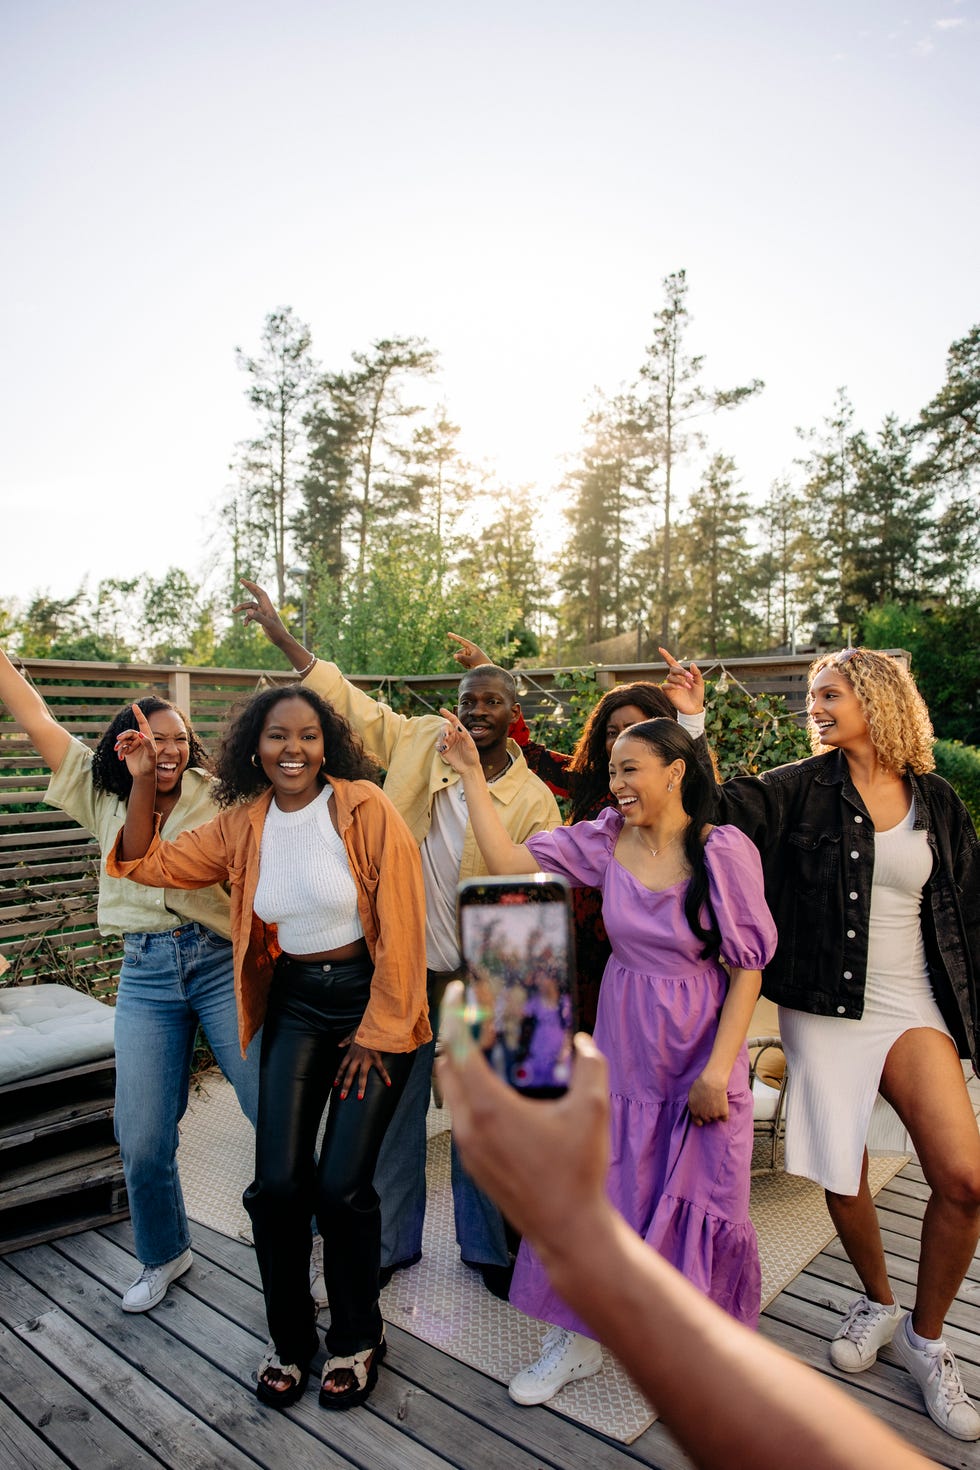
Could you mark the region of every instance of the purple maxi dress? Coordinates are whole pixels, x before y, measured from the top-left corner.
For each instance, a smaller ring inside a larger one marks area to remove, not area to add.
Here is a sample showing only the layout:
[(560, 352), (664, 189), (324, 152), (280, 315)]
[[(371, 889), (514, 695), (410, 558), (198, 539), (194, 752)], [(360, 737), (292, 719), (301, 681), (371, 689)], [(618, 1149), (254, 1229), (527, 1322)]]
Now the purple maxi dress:
[[(544, 872), (562, 874), (573, 884), (601, 889), (604, 920), (613, 949), (602, 980), (594, 1040), (608, 1061), (611, 1102), (611, 1163), (607, 1186), (609, 1197), (628, 1223), (684, 1276), (740, 1322), (755, 1328), (760, 1310), (760, 1270), (756, 1234), (748, 1215), (753, 1124), (747, 1050), (744, 1044), (729, 1078), (729, 1120), (695, 1127), (687, 1107), (688, 1090), (709, 1058), (729, 980), (718, 961), (700, 959), (701, 944), (688, 926), (683, 909), (687, 880), (658, 893), (645, 888), (613, 855), (624, 821), (617, 809), (607, 809), (596, 819), (534, 836), (526, 844)], [(735, 827), (719, 826), (710, 833), (705, 850), (711, 904), (722, 938), (721, 955), (732, 968), (763, 969), (775, 950), (776, 931), (764, 898), (761, 864), (756, 847)], [(510, 1295), (511, 1302), (530, 1316), (591, 1336), (590, 1330), (555, 1294), (535, 1253), (522, 1243)]]

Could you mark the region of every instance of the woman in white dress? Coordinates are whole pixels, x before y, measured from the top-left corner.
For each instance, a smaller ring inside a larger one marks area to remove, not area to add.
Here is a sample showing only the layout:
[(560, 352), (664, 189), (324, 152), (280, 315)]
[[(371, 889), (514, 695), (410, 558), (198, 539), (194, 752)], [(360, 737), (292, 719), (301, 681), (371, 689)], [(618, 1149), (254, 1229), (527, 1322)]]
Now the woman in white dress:
[[(864, 649), (848, 649), (811, 665), (807, 706), (815, 756), (755, 777), (736, 777), (718, 788), (718, 821), (739, 826), (762, 853), (767, 901), (780, 931), (776, 955), (764, 973), (763, 993), (780, 1004), (780, 1027), (791, 1076), (786, 1145), (786, 1169), (821, 1182), (835, 1227), (863, 1286), (830, 1347), (834, 1366), (853, 1373), (868, 1368), (886, 1343), (917, 1380), (931, 1418), (959, 1440), (980, 1440), (980, 1419), (942, 1335), (945, 1316), (972, 1261), (980, 1232), (980, 1138), (960, 1058), (980, 1062), (980, 852), (970, 816), (950, 786), (935, 774), (928, 712), (907, 669), (892, 657)], [(905, 1315), (893, 1296), (867, 1173), (866, 1134), (878, 1092), (892, 1105), (909, 1135), (932, 1193), (924, 1214), (914, 1307)], [(668, 680), (696, 688), (701, 675), (673, 664)]]

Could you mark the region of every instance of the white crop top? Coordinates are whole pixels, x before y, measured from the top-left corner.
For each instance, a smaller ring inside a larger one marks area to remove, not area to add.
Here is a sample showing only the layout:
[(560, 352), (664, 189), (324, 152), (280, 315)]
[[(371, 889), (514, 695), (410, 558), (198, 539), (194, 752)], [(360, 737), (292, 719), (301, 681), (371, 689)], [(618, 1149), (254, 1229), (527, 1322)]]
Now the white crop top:
[(327, 805), (333, 790), (327, 783), (316, 799), (297, 812), (282, 811), (274, 801), (270, 804), (262, 833), (258, 883), (252, 907), (262, 922), (277, 924), (279, 945), (288, 954), (299, 956), (336, 950), (364, 936), (357, 906), (357, 891), (342, 839), (334, 828)]

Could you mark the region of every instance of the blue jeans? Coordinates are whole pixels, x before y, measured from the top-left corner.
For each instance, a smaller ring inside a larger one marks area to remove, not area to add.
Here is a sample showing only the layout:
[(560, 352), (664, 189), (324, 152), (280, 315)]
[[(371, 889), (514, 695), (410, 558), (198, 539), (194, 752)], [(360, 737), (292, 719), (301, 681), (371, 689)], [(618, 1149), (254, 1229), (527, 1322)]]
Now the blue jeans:
[(115, 1130), (122, 1157), (138, 1258), (144, 1266), (155, 1267), (176, 1258), (191, 1244), (177, 1167), (178, 1124), (187, 1106), (191, 1060), (199, 1023), (223, 1072), (235, 1088), (242, 1110), (254, 1125), (257, 1115), (260, 1042), (252, 1040), (246, 1060), (241, 1057), (230, 942), (200, 924), (188, 923), (168, 932), (126, 934), (115, 1012), (116, 1091)]
[[(387, 1131), (374, 1175), (374, 1185), (380, 1199), (382, 1220), (381, 1261), (382, 1266), (404, 1266), (420, 1259), (426, 1202), (426, 1117), (430, 1099), (435, 1040), (418, 1047), (415, 1064)], [(462, 1170), (453, 1147), (452, 1184), (457, 1241), (464, 1261), (477, 1265), (509, 1265), (510, 1258), (503, 1218), (493, 1203)], [(450, 976), (429, 971), (427, 977), (430, 1023), (435, 1036), (438, 1032), (440, 1003)]]

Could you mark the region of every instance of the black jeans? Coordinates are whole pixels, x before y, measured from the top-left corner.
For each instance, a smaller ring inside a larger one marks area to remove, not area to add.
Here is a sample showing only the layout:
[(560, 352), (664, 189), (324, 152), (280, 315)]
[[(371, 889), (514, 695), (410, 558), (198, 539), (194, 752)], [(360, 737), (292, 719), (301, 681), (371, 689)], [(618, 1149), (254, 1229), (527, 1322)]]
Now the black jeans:
[[(256, 1177), (242, 1198), (252, 1222), (271, 1338), (282, 1361), (303, 1365), (317, 1352), (318, 1338), (309, 1286), (310, 1220), (314, 1213), (324, 1241), (324, 1269), (331, 1319), (326, 1339), (330, 1355), (348, 1355), (376, 1345), (383, 1329), (377, 1294), (380, 1251), (380, 1208), (372, 1179), (383, 1136), (412, 1069), (415, 1053), (384, 1053), (383, 1060), (392, 1082), (389, 1088), (373, 1068), (362, 1100), (353, 1087), (344, 1101), (332, 1084), (346, 1051), (338, 1044), (356, 1031), (369, 999), (372, 970), (368, 961), (328, 964), (295, 961), (281, 955), (274, 974), (263, 1032), (256, 1139)], [(329, 1112), (318, 1162), (315, 1156), (316, 1136), (325, 1107)]]

